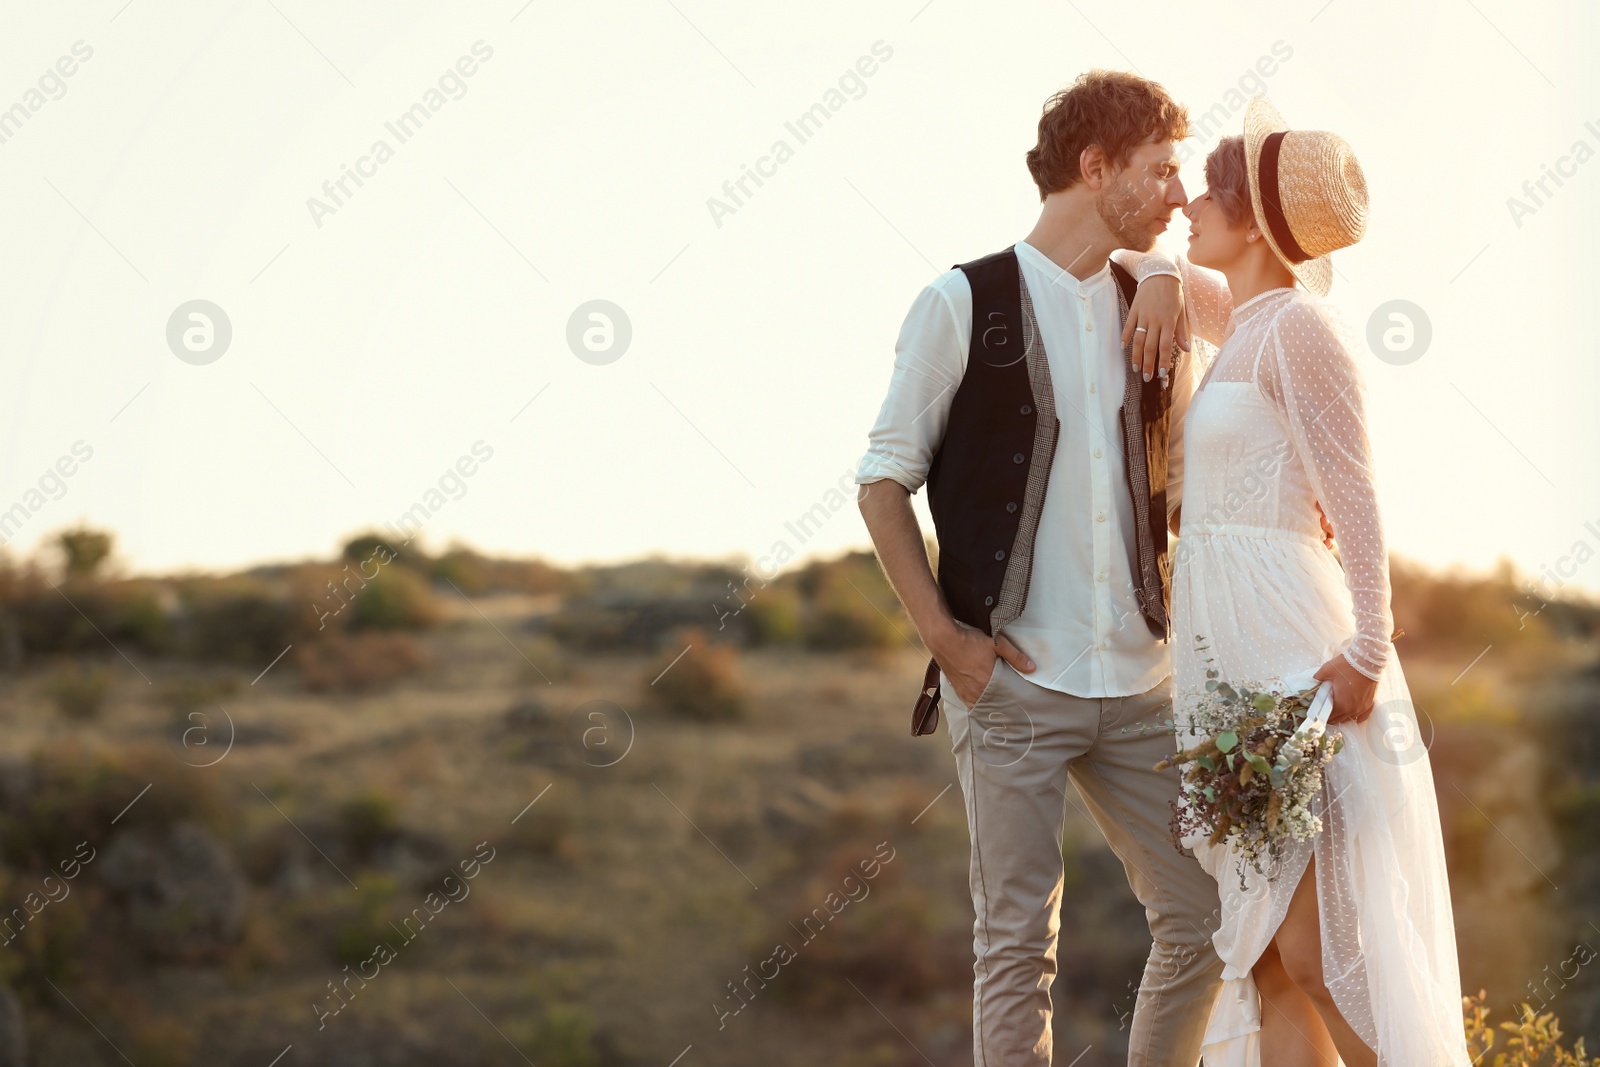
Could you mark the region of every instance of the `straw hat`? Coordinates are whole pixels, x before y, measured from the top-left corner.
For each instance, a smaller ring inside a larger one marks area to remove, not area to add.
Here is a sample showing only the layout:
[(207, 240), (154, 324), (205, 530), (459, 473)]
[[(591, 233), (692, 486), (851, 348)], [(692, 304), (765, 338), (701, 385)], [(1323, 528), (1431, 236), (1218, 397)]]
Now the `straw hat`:
[(1255, 218), (1270, 248), (1308, 290), (1326, 296), (1333, 280), (1329, 253), (1356, 243), (1365, 231), (1369, 198), (1364, 175), (1350, 145), (1336, 134), (1325, 131), (1291, 130), (1265, 96), (1252, 99), (1245, 117), (1243, 134), (1251, 199)]

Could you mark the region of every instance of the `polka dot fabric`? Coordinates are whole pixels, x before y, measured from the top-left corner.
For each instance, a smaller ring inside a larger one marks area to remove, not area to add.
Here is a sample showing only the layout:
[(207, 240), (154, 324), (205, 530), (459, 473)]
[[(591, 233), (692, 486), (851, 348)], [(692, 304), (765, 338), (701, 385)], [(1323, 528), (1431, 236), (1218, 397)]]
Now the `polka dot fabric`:
[[(1338, 723), (1346, 745), (1325, 772), (1321, 834), (1284, 855), (1277, 870), (1262, 877), (1223, 847), (1191, 840), (1197, 858), (1218, 881), (1221, 906), (1213, 940), (1225, 966), (1224, 985), (1206, 1037), (1206, 1067), (1259, 1067), (1259, 999), (1249, 973), (1278, 928), (1294, 890), (1313, 857), (1321, 921), (1325, 980), (1343, 1016), (1387, 1065), (1466, 1067), (1457, 954), (1433, 778), (1401, 668), (1393, 647), (1386, 543), (1375, 488), (1361, 372), (1347, 331), (1324, 301), (1299, 288), (1271, 289), (1235, 307), (1219, 274), (1124, 251), (1116, 257), (1138, 277), (1174, 270), (1183, 282), (1191, 335), (1216, 348), (1185, 417), (1180, 538), (1173, 559), (1173, 674), (1175, 713), (1181, 723), (1204, 689), (1208, 668), (1236, 686), (1306, 688), (1320, 665), (1339, 654), (1378, 684), (1375, 712), (1364, 724)], [(1339, 557), (1322, 544), (1318, 502), (1336, 531)]]

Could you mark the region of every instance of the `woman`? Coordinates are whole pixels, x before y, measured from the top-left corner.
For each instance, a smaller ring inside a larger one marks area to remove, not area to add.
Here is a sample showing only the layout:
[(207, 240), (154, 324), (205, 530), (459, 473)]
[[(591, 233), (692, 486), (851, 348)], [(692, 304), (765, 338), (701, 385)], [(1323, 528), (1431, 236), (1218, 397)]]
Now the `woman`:
[[(1332, 274), (1328, 253), (1356, 242), (1365, 228), (1367, 194), (1360, 166), (1342, 138), (1322, 131), (1290, 131), (1263, 98), (1247, 111), (1244, 136), (1224, 139), (1206, 161), (1207, 192), (1188, 204), (1189, 256), (1178, 265), (1192, 333), (1220, 347), (1187, 411), (1179, 543), (1173, 578), (1174, 696), (1179, 724), (1204, 688), (1208, 667), (1236, 685), (1303, 688), (1314, 678), (1333, 684), (1332, 728), (1344, 733), (1344, 749), (1326, 769), (1319, 834), (1290, 848), (1265, 876), (1204, 837), (1185, 841), (1219, 884), (1221, 906), (1213, 940), (1225, 967), (1225, 984), (1206, 1034), (1206, 1067), (1289, 1067), (1343, 1063), (1348, 1067), (1467, 1067), (1451, 906), (1431, 769), (1393, 648), (1385, 542), (1373, 483), (1360, 377), (1353, 349), (1323, 302)], [(1322, 542), (1318, 504), (1333, 525), (1343, 563)], [(1149, 266), (1149, 256), (1117, 252), (1123, 266)], [(1144, 324), (1130, 313), (1129, 338)], [(1227, 285), (1191, 264), (1220, 271)]]

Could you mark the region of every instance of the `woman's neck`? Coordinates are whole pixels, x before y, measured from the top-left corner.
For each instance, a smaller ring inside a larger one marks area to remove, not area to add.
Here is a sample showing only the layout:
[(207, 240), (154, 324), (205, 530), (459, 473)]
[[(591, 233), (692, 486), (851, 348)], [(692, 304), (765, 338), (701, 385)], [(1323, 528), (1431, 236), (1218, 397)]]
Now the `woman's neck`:
[(1296, 283), (1294, 276), (1268, 248), (1262, 247), (1259, 254), (1242, 256), (1240, 260), (1223, 269), (1235, 308), (1259, 295), (1273, 289), (1294, 287)]

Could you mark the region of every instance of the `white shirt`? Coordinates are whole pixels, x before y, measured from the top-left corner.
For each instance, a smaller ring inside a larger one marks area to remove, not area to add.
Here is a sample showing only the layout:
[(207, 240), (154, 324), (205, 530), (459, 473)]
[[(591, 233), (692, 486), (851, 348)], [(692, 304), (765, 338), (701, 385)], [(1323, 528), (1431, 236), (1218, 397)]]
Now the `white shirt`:
[[(1025, 677), (1042, 686), (1082, 697), (1117, 697), (1145, 692), (1171, 671), (1167, 645), (1151, 634), (1138, 608), (1133, 578), (1134, 520), (1126, 478), (1119, 416), (1125, 384), (1117, 293), (1109, 265), (1081, 281), (1024, 241), (1015, 244), (1023, 281), (1031, 296), (1047, 358), (1061, 427), (1037, 529), (1028, 597), (1021, 615), (1001, 630), (1038, 665)], [(944, 436), (950, 406), (966, 369), (972, 319), (971, 288), (963, 271), (952, 268), (919, 293), (900, 331), (890, 386), (855, 477), (857, 484), (891, 478), (914, 493), (925, 483), (932, 459)], [(1192, 360), (1184, 359), (1174, 378), (1168, 499), (1175, 504), (1181, 490), (1181, 422), (1193, 389)]]

